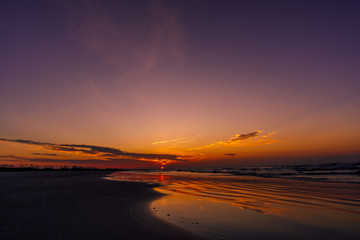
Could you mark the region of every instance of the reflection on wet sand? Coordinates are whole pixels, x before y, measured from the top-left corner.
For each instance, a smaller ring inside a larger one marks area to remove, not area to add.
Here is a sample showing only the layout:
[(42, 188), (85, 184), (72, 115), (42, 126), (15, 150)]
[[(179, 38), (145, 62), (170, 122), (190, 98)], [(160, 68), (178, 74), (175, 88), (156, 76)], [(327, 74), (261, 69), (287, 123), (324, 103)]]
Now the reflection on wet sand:
[[(256, 239), (266, 238), (271, 233), (283, 237), (296, 235), (297, 239), (301, 239), (316, 236), (321, 238), (327, 236), (323, 239), (337, 239), (341, 237), (360, 237), (360, 232), (356, 227), (360, 222), (360, 184), (301, 181), (285, 179), (242, 176), (234, 176), (211, 174), (180, 173), (176, 172), (143, 173), (130, 172), (116, 174), (114, 178), (125, 180), (163, 183), (161, 187), (155, 189), (168, 195), (154, 202), (151, 207), (156, 209), (155, 213), (161, 217), (177, 224), (201, 233), (212, 233), (205, 236), (210, 239), (220, 237), (233, 238), (242, 237), (256, 233)], [(255, 219), (253, 223), (249, 225), (249, 219)], [(186, 222), (185, 219), (193, 219)], [(220, 235), (225, 231), (226, 235)]]

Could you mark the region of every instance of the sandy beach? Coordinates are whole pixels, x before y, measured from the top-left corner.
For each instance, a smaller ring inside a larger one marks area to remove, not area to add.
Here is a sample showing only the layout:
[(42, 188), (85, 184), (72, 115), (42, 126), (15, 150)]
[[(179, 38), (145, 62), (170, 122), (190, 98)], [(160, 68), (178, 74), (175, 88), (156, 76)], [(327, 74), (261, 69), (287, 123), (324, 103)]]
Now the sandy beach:
[(143, 183), (111, 181), (103, 179), (110, 172), (68, 172), (0, 172), (0, 187), (1, 191), (0, 200), (0, 239), (85, 239), (89, 240), (96, 239), (194, 239), (198, 239), (198, 237), (166, 222), (153, 215), (149, 208), (150, 202), (162, 196), (154, 190), (151, 185)]
[(118, 172), (108, 178), (121, 181), (142, 181), (163, 184), (154, 190), (167, 195), (152, 202), (151, 209), (155, 215), (179, 227), (187, 229), (208, 240), (217, 240), (221, 239), (234, 240), (267, 240), (271, 239), (284, 240), (290, 239), (295, 240), (306, 240), (310, 239), (325, 240), (359, 239), (360, 233), (358, 226), (360, 221), (360, 189), (358, 183), (340, 182), (344, 179), (356, 180), (356, 176), (344, 176), (340, 177), (336, 174), (328, 178), (333, 179), (339, 178), (339, 182), (327, 182), (279, 178), (272, 178), (215, 173), (210, 173), (187, 171), (135, 172)]

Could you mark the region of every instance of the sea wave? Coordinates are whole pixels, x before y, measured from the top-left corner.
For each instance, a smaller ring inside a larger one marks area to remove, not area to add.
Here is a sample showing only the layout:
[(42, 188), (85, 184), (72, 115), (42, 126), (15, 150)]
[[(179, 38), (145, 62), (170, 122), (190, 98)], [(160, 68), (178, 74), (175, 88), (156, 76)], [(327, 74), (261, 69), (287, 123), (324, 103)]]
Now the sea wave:
[(337, 182), (360, 183), (360, 162), (358, 163), (341, 163), (319, 164), (312, 164), (292, 166), (257, 167), (231, 168), (213, 168), (191, 169), (178, 169), (175, 171), (184, 172), (208, 173), (221, 174), (228, 174), (242, 176), (253, 176), (271, 178), (282, 178), (302, 180), (318, 181)]

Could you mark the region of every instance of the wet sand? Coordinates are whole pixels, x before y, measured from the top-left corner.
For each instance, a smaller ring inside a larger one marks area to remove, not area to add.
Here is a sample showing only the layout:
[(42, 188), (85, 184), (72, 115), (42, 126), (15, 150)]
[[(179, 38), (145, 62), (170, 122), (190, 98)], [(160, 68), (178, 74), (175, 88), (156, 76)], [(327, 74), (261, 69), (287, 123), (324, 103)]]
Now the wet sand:
[(154, 189), (167, 195), (152, 202), (152, 210), (157, 216), (178, 226), (189, 230), (209, 240), (227, 239), (236, 240), (267, 240), (271, 239), (284, 240), (307, 240), (311, 239), (326, 240), (360, 239), (359, 225), (360, 221), (360, 185), (356, 183), (304, 181), (290, 179), (268, 178), (249, 176), (239, 176), (204, 173), (169, 171), (162, 172), (121, 172), (113, 174), (112, 179), (135, 181), (143, 181), (164, 184)]
[(101, 178), (109, 172), (67, 172), (0, 172), (0, 239), (13, 239), (20, 240), (25, 239), (29, 240), (34, 239), (84, 239), (88, 240), (97, 239), (158, 239), (199, 239), (198, 237), (164, 221), (154, 216), (149, 209), (149, 203), (163, 195), (153, 190), (151, 185), (144, 183), (111, 181)]

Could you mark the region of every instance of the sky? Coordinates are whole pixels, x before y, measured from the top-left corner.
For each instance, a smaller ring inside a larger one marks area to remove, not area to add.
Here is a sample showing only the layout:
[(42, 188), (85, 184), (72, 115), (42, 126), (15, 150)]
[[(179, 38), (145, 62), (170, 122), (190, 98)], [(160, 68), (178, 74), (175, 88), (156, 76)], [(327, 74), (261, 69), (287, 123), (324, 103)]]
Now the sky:
[(68, 165), (129, 168), (158, 168), (161, 164), (171, 168), (208, 167), (228, 167), (360, 161), (360, 2), (347, 0), (337, 1), (161, 1), (105, 1), (13, 1), (3, 1), (0, 14), (0, 164), (27, 165)]

